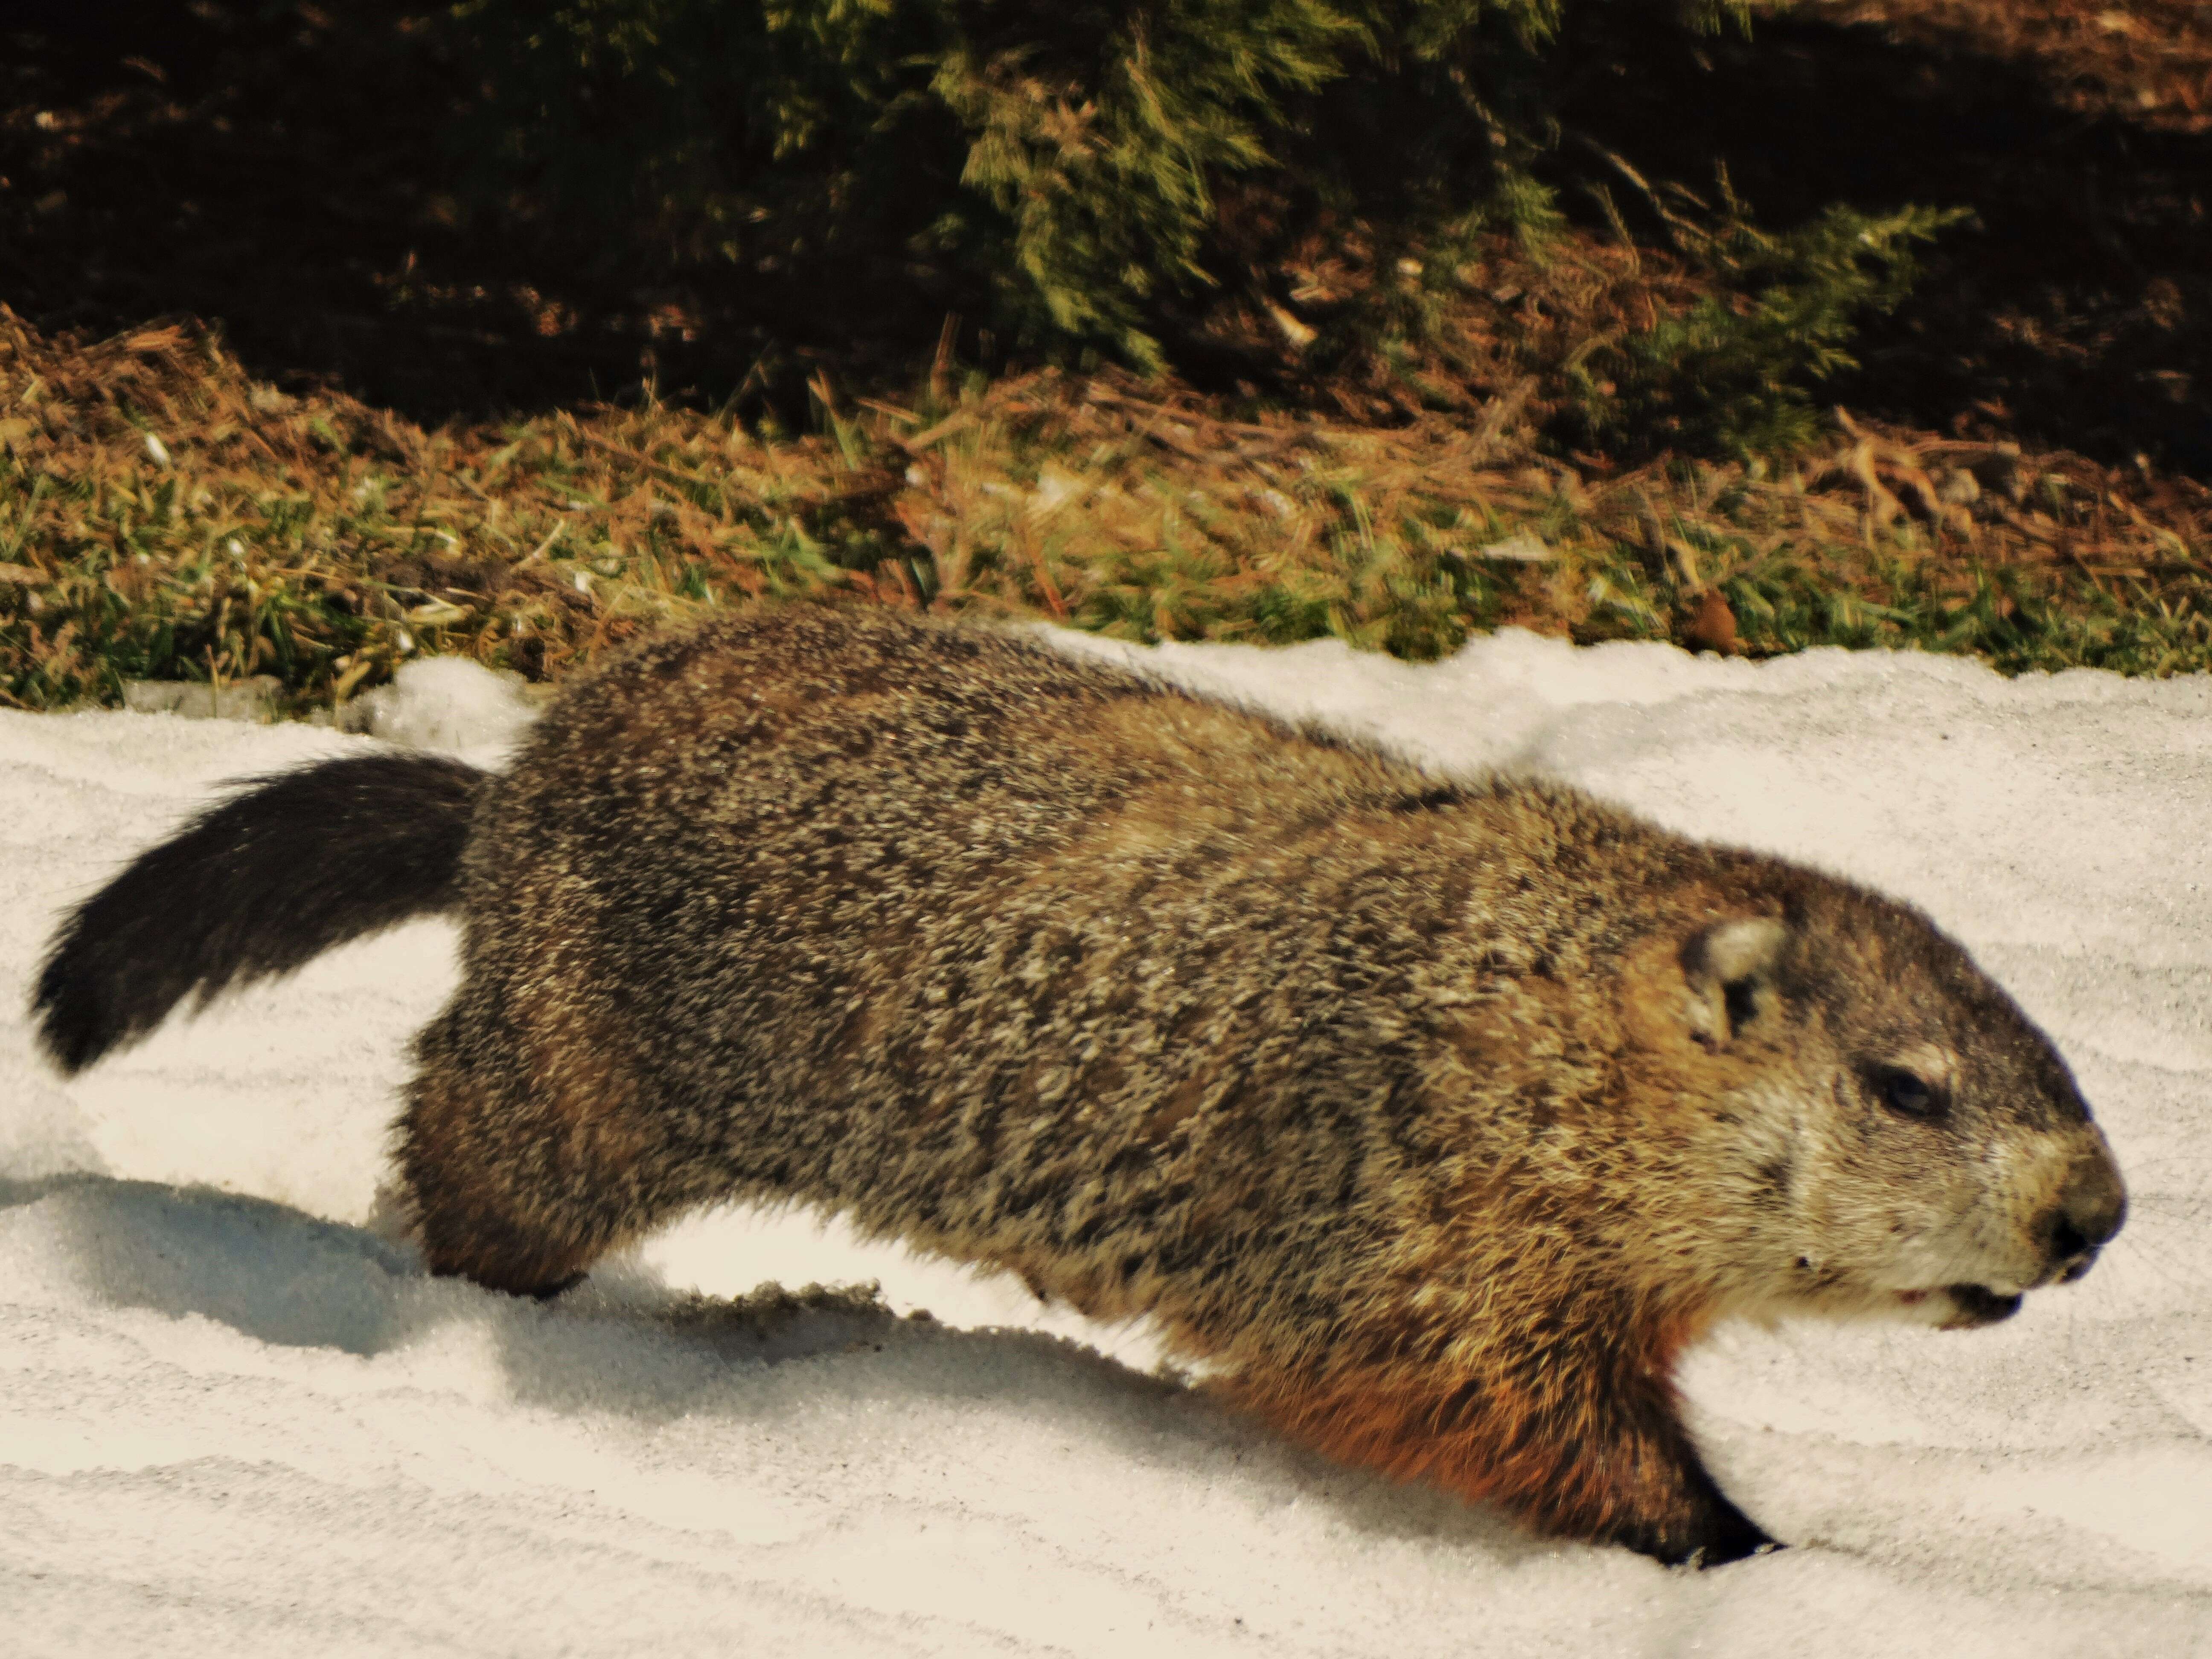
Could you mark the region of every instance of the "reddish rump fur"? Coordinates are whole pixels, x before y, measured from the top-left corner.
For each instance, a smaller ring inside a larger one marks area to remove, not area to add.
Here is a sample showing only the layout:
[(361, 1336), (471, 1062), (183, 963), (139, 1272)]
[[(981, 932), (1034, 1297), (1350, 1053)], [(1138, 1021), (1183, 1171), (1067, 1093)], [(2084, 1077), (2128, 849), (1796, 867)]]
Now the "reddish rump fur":
[(1701, 1316), (1638, 1320), (1613, 1333), (1590, 1332), (1547, 1365), (1486, 1373), (1437, 1359), (1329, 1360), (1305, 1371), (1254, 1368), (1218, 1384), (1221, 1393), (1294, 1440), (1340, 1461), (1401, 1480), (1419, 1480), (1470, 1500), (1501, 1502), (1546, 1531), (1569, 1536), (1659, 1542), (1705, 1518), (1711, 1483), (1689, 1477), (1672, 1375), (1676, 1356), (1704, 1328)]

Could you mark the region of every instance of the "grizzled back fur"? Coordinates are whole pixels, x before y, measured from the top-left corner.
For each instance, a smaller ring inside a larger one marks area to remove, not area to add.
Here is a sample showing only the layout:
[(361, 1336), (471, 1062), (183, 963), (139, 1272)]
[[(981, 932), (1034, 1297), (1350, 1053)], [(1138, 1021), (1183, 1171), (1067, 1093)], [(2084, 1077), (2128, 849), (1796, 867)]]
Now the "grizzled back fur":
[(809, 1203), (942, 1255), (1002, 1267), (1098, 1316), (1150, 1313), (1230, 1397), (1325, 1452), (1511, 1505), (1539, 1526), (1680, 1559), (1734, 1559), (1770, 1541), (1711, 1481), (1681, 1425), (1668, 1377), (1680, 1348), (1729, 1314), (1881, 1312), (1958, 1327), (2006, 1316), (2029, 1289), (2085, 1271), (2124, 1213), (2119, 1176), (2061, 1059), (2011, 1001), (1917, 913), (1798, 866), (1686, 841), (1549, 784), (1442, 779), (1395, 757), (996, 632), (823, 610), (784, 610), (649, 641), (572, 686), (477, 805), (458, 872), (464, 979), (422, 1036), (397, 1154), (432, 1267), (519, 1292), (556, 1291), (608, 1251), (694, 1204), (728, 1198)]

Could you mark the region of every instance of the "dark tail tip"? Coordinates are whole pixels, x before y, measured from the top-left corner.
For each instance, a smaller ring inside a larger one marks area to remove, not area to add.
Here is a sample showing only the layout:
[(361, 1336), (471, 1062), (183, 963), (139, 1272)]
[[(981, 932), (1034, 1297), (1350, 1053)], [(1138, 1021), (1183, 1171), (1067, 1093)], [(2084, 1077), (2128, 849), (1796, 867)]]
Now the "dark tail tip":
[(74, 1076), (123, 1040), (121, 1035), (92, 997), (72, 994), (70, 974), (58, 957), (48, 961), (37, 983), (30, 1008), (40, 1024), (40, 1044), (56, 1067), (65, 1076)]
[(459, 762), (437, 757), (381, 755), (333, 760), (253, 782), (139, 857), (63, 921), (39, 974), (30, 1005), (46, 1051), (65, 1075), (149, 1033), (185, 997), (204, 1002), (225, 988), (295, 969), (322, 951), (413, 917), (447, 909), (456, 901), (459, 865), (476, 798), (489, 775)]

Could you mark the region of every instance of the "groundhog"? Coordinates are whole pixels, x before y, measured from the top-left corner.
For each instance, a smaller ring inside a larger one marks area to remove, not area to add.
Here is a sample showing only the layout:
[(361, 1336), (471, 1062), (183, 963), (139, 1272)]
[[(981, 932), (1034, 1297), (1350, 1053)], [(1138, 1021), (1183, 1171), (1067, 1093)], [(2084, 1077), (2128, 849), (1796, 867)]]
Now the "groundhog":
[(1678, 1354), (1721, 1318), (1888, 1313), (1958, 1328), (2007, 1318), (2029, 1289), (2081, 1277), (2123, 1221), (2117, 1165), (2055, 1047), (1953, 942), (1916, 911), (1804, 866), (1686, 840), (1547, 781), (1440, 776), (1371, 745), (1213, 700), (1008, 632), (807, 607), (734, 617), (642, 643), (570, 685), (501, 775), (397, 753), (331, 760), (256, 783), (133, 863), (63, 923), (33, 993), (46, 1045), (66, 1073), (151, 1030), (172, 1009), (415, 914), (459, 912), (463, 980), (418, 1039), (395, 1157), (431, 1270), (543, 1296), (683, 1210), (720, 1200), (801, 1202), (939, 1255), (1001, 1268), (1103, 1320), (1146, 1314), (1226, 1398), (1328, 1455), (1504, 1505), (1547, 1532), (1710, 1566), (1772, 1546), (1702, 1467), (1670, 1381)]

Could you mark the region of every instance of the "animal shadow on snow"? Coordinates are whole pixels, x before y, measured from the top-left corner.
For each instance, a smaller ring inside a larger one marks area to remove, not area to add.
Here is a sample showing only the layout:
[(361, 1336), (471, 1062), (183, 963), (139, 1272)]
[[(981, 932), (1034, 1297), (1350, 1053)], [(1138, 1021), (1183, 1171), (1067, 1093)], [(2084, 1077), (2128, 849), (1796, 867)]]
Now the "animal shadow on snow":
[(875, 1422), (900, 1423), (902, 1408), (969, 1401), (1038, 1423), (1086, 1431), (1118, 1458), (1183, 1474), (1244, 1480), (1289, 1499), (1323, 1502), (1348, 1524), (1371, 1535), (1460, 1544), (1508, 1565), (1549, 1550), (1502, 1516), (1428, 1490), (1340, 1468), (1279, 1440), (1177, 1381), (1139, 1373), (1073, 1342), (1031, 1332), (957, 1329), (892, 1312), (867, 1285), (789, 1291), (772, 1284), (738, 1299), (678, 1293), (616, 1263), (553, 1303), (542, 1304), (427, 1275), (410, 1247), (261, 1198), (88, 1173), (0, 1182), (0, 1215), (31, 1209), (56, 1235), (79, 1290), (100, 1304), (209, 1319), (256, 1341), (287, 1347), (328, 1347), (373, 1359), (459, 1323), (483, 1329), (519, 1403), (559, 1413), (618, 1413), (646, 1424), (717, 1418), (738, 1432), (844, 1406)]

